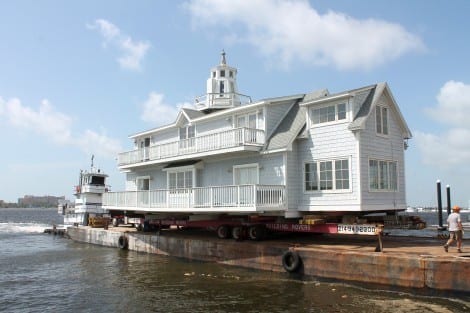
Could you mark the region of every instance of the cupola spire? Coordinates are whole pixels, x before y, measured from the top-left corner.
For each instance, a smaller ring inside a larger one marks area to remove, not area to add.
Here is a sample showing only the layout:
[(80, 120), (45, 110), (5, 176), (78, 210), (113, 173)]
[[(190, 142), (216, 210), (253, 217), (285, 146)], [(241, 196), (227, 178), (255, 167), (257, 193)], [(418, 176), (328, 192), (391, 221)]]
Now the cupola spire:
[(221, 61), (221, 65), (226, 65), (226, 54), (223, 48), (221, 55), (222, 56)]

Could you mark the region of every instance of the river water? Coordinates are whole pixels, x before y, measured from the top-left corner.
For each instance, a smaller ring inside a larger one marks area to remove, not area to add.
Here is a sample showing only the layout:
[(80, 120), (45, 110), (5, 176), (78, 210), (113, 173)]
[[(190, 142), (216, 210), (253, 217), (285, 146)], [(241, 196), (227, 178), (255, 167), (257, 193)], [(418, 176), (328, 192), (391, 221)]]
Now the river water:
[(176, 258), (147, 254), (79, 243), (57, 236), (43, 234), (43, 230), (53, 224), (60, 224), (61, 220), (54, 209), (0, 209), (0, 312), (208, 312), (377, 312), (470, 312), (470, 295), (430, 293), (407, 290), (386, 290), (382, 287), (357, 285), (306, 278), (293, 277), (286, 273), (271, 273), (209, 263), (189, 261)]

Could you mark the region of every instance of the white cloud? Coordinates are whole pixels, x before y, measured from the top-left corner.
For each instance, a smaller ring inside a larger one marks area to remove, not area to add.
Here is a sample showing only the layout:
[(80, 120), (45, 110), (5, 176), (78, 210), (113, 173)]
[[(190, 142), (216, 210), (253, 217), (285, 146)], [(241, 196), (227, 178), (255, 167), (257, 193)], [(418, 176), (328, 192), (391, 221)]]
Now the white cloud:
[(159, 125), (163, 125), (168, 124), (174, 122), (177, 115), (181, 108), (186, 107), (191, 107), (191, 104), (187, 103), (181, 103), (174, 105), (170, 105), (163, 102), (164, 95), (152, 91), (149, 95), (147, 100), (142, 104), (143, 110), (141, 117), (142, 120), (148, 122), (155, 123)]
[(78, 137), (75, 142), (79, 146), (81, 150), (87, 153), (88, 155), (93, 154), (100, 156), (100, 155), (115, 158), (119, 152), (122, 152), (122, 148), (120, 143), (118, 140), (108, 137), (104, 129), (102, 129), (100, 133), (95, 132), (91, 130), (87, 129)]
[(455, 128), (447, 131), (441, 134), (434, 134), (421, 132), (419, 131), (415, 132), (415, 140), (422, 155), (422, 159), (425, 164), (434, 165), (441, 167), (446, 167), (454, 165), (464, 164), (467, 165), (470, 161), (470, 129)]
[(438, 107), (426, 109), (427, 113), (435, 120), (444, 123), (448, 123), (457, 126), (470, 128), (468, 120), (470, 117), (470, 86), (463, 83), (451, 80), (445, 83), (437, 96)]
[(123, 52), (123, 55), (117, 58), (118, 63), (120, 64), (121, 68), (131, 70), (141, 70), (141, 63), (151, 45), (146, 41), (135, 41), (129, 36), (122, 33), (119, 28), (107, 20), (101, 19), (97, 19), (91, 24), (86, 24), (87, 28), (94, 30), (98, 30), (104, 40), (103, 44), (105, 48), (109, 44), (116, 47)]
[(426, 109), (430, 117), (439, 123), (451, 125), (446, 131), (436, 134), (421, 132), (419, 131), (415, 132), (415, 139), (418, 147), (422, 154), (423, 161), (428, 164), (444, 167), (451, 165), (463, 164), (467, 165), (470, 161), (470, 123), (467, 122), (470, 118), (470, 85), (460, 82), (452, 81), (448, 81), (441, 88), (437, 97), (437, 103), (436, 107)]
[(23, 105), (19, 99), (13, 98), (5, 101), (0, 97), (0, 117), (4, 116), (11, 125), (16, 128), (30, 131), (51, 141), (60, 145), (68, 145), (77, 146), (83, 151), (89, 154), (92, 153), (103, 156), (115, 158), (120, 151), (122, 151), (120, 144), (117, 140), (108, 137), (103, 130), (99, 134), (91, 130), (86, 130), (81, 134), (73, 135), (71, 130), (73, 119), (67, 115), (57, 111), (53, 107), (47, 99), (43, 100), (38, 110)]
[(12, 125), (16, 127), (33, 131), (49, 138), (53, 141), (59, 143), (64, 143), (70, 141), (70, 133), (69, 126), (71, 122), (71, 118), (59, 112), (55, 112), (48, 100), (43, 100), (37, 112), (28, 107), (22, 105), (20, 100), (16, 98), (12, 98), (5, 103), (5, 114)]
[(401, 25), (377, 19), (357, 19), (342, 13), (331, 11), (321, 15), (306, 1), (255, 0), (251, 1), (209, 0), (192, 0), (185, 3), (185, 7), (191, 13), (195, 27), (207, 27), (214, 31), (220, 30), (224, 35), (227, 41), (247, 43), (253, 46), (266, 56), (274, 58), (273, 63), (279, 61), (282, 66), (289, 67), (295, 60), (310, 65), (332, 65), (340, 69), (369, 69), (399, 57), (404, 54), (413, 51), (419, 51), (424, 49), (424, 44), (417, 36), (405, 30)]

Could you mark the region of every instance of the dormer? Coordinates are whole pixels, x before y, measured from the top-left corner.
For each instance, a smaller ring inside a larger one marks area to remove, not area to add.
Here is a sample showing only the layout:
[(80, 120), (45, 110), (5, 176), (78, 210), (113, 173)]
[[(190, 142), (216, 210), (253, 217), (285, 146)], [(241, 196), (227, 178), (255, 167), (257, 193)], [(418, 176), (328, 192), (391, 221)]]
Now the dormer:
[(197, 110), (206, 112), (210, 112), (216, 110), (231, 108), (239, 106), (246, 103), (251, 103), (251, 98), (247, 96), (238, 93), (237, 80), (236, 81), (237, 69), (226, 64), (226, 55), (224, 51), (222, 51), (220, 64), (212, 68), (206, 86), (206, 94), (200, 97), (196, 98), (195, 103)]

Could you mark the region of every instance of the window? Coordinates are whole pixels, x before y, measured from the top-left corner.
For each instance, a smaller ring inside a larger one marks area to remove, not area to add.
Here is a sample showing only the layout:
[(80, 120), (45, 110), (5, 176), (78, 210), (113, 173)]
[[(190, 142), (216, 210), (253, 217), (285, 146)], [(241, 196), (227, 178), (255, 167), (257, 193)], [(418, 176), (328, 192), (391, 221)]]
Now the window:
[(349, 175), (348, 160), (336, 160), (335, 163), (335, 171), (336, 185), (336, 189), (349, 189)]
[(225, 77), (225, 70), (221, 70), (220, 73), (220, 77)]
[(349, 159), (340, 159), (338, 160), (333, 160), (317, 161), (305, 163), (304, 184), (306, 192), (307, 191), (342, 190), (350, 190)]
[(398, 190), (397, 181), (397, 162), (393, 161), (375, 160), (371, 159), (369, 162), (369, 186), (370, 190), (377, 191), (394, 191)]
[(315, 108), (311, 110), (311, 119), (313, 125), (318, 124), (338, 121), (347, 119), (346, 103), (342, 103), (340, 104), (332, 105), (319, 108)]
[(222, 96), (224, 94), (225, 90), (225, 85), (224, 81), (220, 81), (220, 89), (219, 93), (220, 91), (220, 96)]
[(233, 71), (229, 71), (229, 77), (232, 78), (233, 78)]
[(376, 109), (376, 130), (377, 134), (388, 135), (388, 109), (385, 107), (377, 106)]
[(214, 70), (212, 73), (212, 78), (215, 78), (216, 77), (216, 73)]
[(169, 189), (193, 188), (193, 171), (191, 170), (187, 170), (185, 171), (173, 172), (169, 172), (168, 175), (168, 185)]

